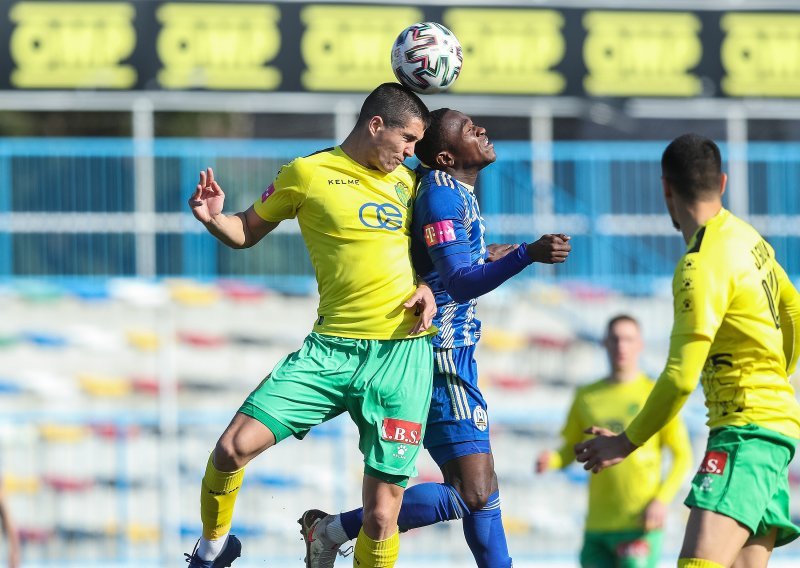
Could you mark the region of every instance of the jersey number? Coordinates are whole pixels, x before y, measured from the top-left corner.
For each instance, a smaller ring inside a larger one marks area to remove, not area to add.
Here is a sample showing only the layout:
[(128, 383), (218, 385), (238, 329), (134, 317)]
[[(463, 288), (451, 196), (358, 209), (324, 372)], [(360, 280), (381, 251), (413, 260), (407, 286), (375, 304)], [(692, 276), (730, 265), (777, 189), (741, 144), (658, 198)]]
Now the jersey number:
[(762, 286), (766, 295), (771, 315), (777, 330), (780, 329), (780, 321), (777, 309), (777, 305), (779, 301), (779, 286), (777, 276), (773, 268), (762, 281)]

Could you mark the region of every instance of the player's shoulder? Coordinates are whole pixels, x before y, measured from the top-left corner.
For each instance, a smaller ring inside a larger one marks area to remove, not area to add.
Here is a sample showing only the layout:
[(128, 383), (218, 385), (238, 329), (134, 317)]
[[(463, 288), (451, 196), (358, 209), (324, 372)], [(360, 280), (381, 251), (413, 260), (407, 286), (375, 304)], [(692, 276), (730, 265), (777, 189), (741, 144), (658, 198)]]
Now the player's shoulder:
[(333, 152), (334, 148), (327, 148), (319, 150), (307, 155), (296, 157), (282, 167), (279, 174), (288, 175), (293, 175), (299, 177), (305, 177), (310, 175), (320, 166), (336, 160)]
[(699, 228), (688, 244), (687, 250), (678, 263), (677, 268), (678, 273), (684, 274), (700, 271), (712, 272), (718, 275), (737, 269), (750, 258), (752, 249), (764, 241), (762, 236), (748, 223), (724, 209), (717, 218)]

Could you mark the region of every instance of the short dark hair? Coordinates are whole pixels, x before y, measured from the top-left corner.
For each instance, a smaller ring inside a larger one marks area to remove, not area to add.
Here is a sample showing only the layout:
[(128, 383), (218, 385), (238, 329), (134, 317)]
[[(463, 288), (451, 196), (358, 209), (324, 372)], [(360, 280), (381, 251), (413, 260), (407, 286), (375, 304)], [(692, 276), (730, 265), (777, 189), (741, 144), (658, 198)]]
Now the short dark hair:
[(662, 155), (661, 163), (663, 176), (673, 190), (685, 199), (692, 201), (701, 200), (708, 194), (718, 189), (722, 173), (721, 166), (722, 162), (719, 148), (711, 139), (694, 133), (688, 133), (678, 137), (669, 144)]
[(430, 119), (430, 123), (426, 130), (422, 139), (416, 143), (415, 149), (415, 153), (418, 159), (427, 166), (434, 168), (436, 167), (435, 159), (437, 154), (442, 151), (448, 149), (445, 142), (444, 117), (451, 109), (447, 108), (440, 108), (429, 113)]
[(428, 108), (415, 93), (406, 87), (398, 83), (384, 83), (375, 88), (367, 97), (362, 105), (357, 122), (360, 125), (365, 123), (375, 116), (380, 116), (386, 126), (392, 128), (405, 126), (411, 118), (419, 118), (427, 129), (430, 120)]
[(634, 317), (627, 314), (620, 314), (610, 319), (607, 325), (606, 330), (606, 336), (608, 336), (613, 328), (616, 324), (624, 321), (633, 323), (640, 330), (640, 325), (638, 321)]

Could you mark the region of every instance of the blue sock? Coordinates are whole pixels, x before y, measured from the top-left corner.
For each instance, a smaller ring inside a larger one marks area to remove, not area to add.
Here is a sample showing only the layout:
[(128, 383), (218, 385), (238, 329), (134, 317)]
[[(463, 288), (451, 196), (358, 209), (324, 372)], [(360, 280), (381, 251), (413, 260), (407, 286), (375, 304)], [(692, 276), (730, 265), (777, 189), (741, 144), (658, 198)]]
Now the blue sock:
[(485, 507), (464, 517), (463, 522), (463, 528), (466, 540), (476, 561), (478, 568), (510, 568), (512, 563), (508, 550), (501, 515), (499, 491), (491, 494)]
[[(462, 518), (469, 514), (468, 509), (455, 489), (450, 484), (424, 483), (409, 488), (404, 492), (403, 501), (398, 520), (399, 528), (404, 531), (415, 528), (426, 526), (439, 522)], [(343, 528), (350, 539), (356, 538), (361, 528), (363, 520), (363, 508), (341, 513), (340, 518)]]

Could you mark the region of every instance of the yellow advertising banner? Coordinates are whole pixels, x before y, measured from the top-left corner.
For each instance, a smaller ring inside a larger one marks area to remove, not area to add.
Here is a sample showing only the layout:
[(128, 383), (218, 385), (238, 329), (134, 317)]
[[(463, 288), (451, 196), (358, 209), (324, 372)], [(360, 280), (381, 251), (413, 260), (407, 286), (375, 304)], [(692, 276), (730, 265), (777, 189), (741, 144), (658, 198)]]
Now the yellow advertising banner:
[(721, 83), (723, 93), (732, 96), (753, 96), (776, 97), (798, 96), (800, 92), (800, 14), (774, 13), (738, 13), (723, 15), (720, 24), (725, 34), (721, 48), (721, 56), (724, 73)]
[(395, 39), (403, 29), (423, 18), (421, 10), (413, 7), (332, 5), (310, 5), (301, 10), (301, 20), (305, 27), (300, 41), (302, 59), (305, 66), (301, 79), (304, 88), (313, 91), (369, 91), (381, 83), (395, 80), (391, 67), (391, 49)]
[(91, 3), (87, 2), (20, 2), (12, 6), (9, 15), (14, 27), (10, 37), (9, 47), (13, 68), (10, 78), (11, 85), (18, 88), (87, 88), (130, 89), (137, 84), (137, 72), (132, 65), (121, 63), (131, 55), (136, 45), (136, 30), (133, 23), (135, 12), (133, 5), (128, 2)]
[(562, 61), (565, 53), (565, 40), (562, 33), (564, 18), (559, 12), (551, 10), (460, 9), (445, 9), (443, 20), (446, 26), (452, 30), (461, 43), (464, 55), (464, 62), (460, 76), (453, 88), (454, 92), (557, 95), (564, 90), (566, 83), (564, 76), (552, 68)]
[(588, 72), (583, 82), (587, 94), (598, 96), (681, 96), (686, 97), (700, 95), (702, 88), (701, 79), (691, 71), (702, 59), (703, 47), (700, 37), (701, 22), (697, 15), (687, 12), (639, 12), (591, 11), (584, 14), (583, 21), (587, 34), (583, 47), (584, 62)]
[(158, 58), (163, 66), (158, 72), (158, 82), (167, 89), (184, 89), (191, 88), (241, 90), (274, 90), (281, 84), (281, 71), (270, 64), (281, 48), (280, 11), (274, 5), (219, 3), (167, 3), (158, 8), (156, 16), (161, 26), (156, 42)]

